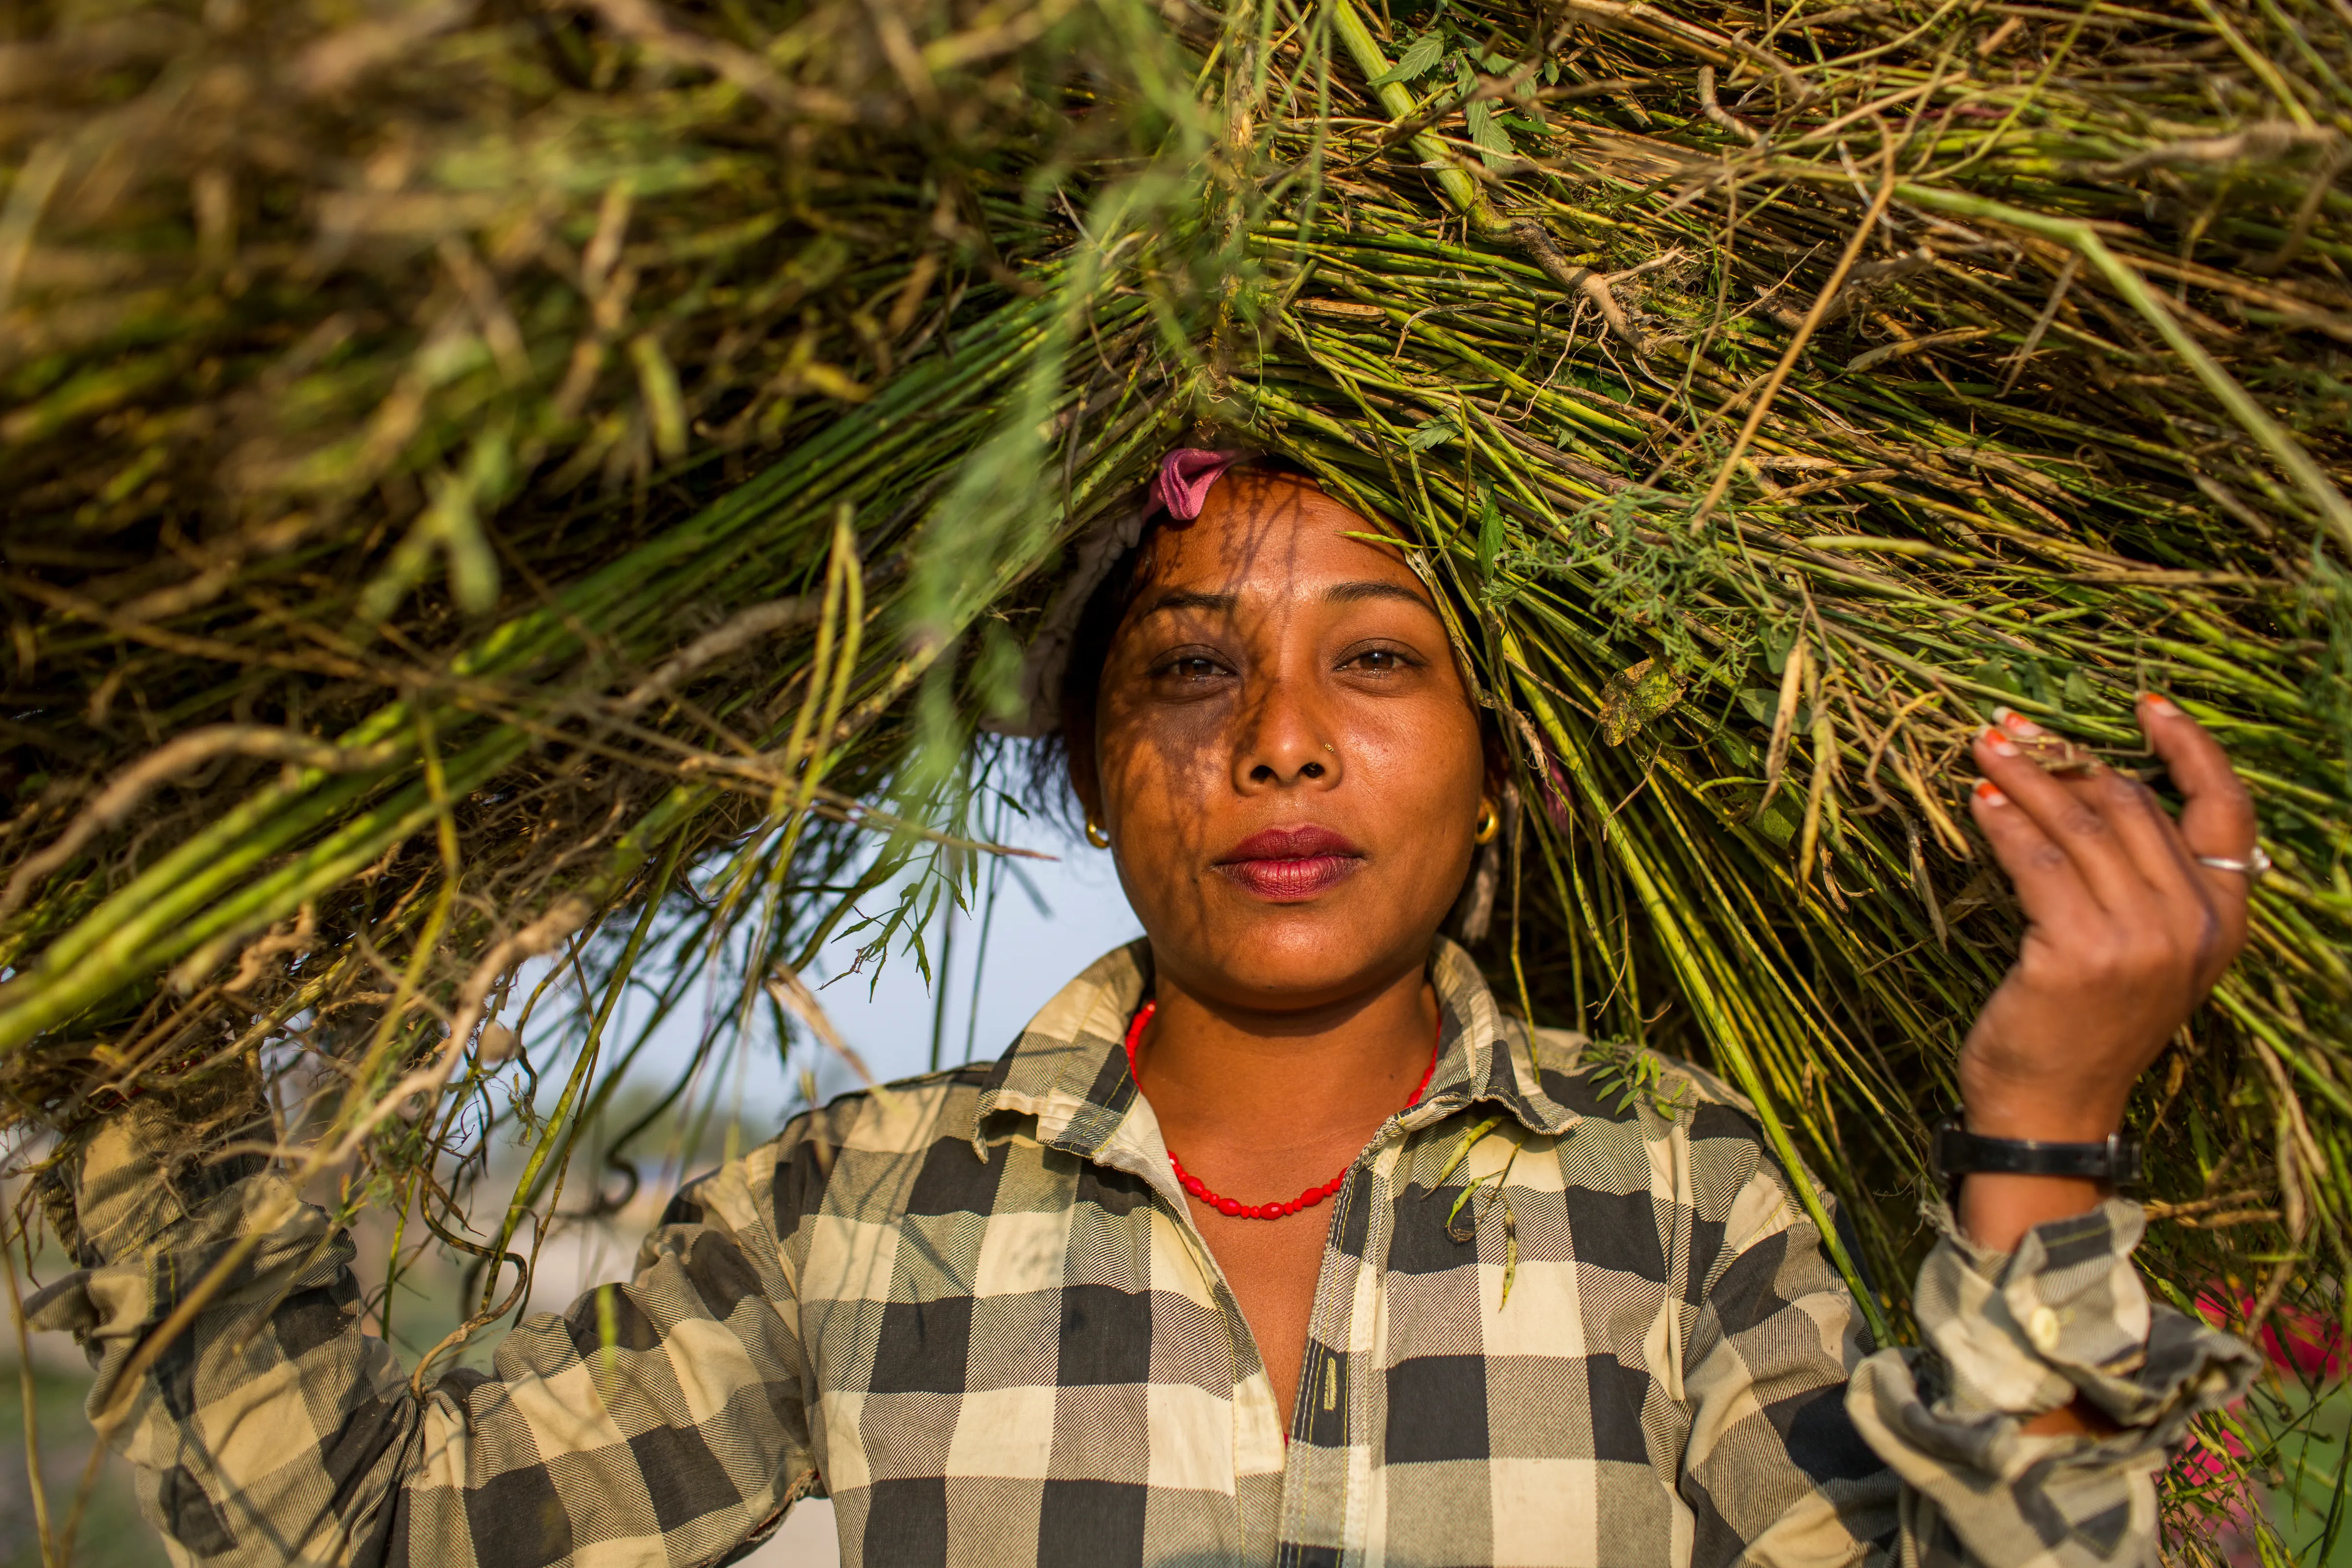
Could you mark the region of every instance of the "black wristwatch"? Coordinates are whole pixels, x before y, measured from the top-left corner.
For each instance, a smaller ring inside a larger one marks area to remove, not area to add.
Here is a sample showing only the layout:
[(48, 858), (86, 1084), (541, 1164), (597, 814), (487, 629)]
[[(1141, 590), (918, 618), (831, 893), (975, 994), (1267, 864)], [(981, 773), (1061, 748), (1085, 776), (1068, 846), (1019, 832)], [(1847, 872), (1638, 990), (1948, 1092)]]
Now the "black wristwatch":
[(2096, 1142), (2067, 1142), (1992, 1138), (1970, 1133), (1957, 1120), (1948, 1119), (1937, 1129), (1931, 1144), (1930, 1163), (1948, 1201), (1957, 1204), (1959, 1178), (1972, 1173), (2072, 1177), (2105, 1182), (2119, 1188), (2137, 1187), (2143, 1177), (2142, 1148), (2139, 1141), (2118, 1132)]

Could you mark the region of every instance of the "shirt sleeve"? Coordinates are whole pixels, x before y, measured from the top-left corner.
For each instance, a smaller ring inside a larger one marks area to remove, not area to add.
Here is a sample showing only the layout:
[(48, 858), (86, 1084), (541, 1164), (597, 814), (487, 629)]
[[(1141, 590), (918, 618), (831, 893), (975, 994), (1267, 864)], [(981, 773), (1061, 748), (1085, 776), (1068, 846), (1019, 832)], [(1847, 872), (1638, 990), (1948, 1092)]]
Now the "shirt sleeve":
[[(1907, 1483), (1906, 1526), (1923, 1563), (1999, 1563), (2003, 1568), (2105, 1568), (2158, 1562), (2157, 1477), (2197, 1415), (2242, 1397), (2259, 1363), (2244, 1343), (2151, 1299), (2129, 1258), (2145, 1228), (2140, 1206), (2113, 1198), (2097, 1210), (2036, 1226), (2011, 1255), (1977, 1248), (1949, 1226), (1920, 1273), (1914, 1309), (1930, 1350), (1880, 1351), (1856, 1368), (1844, 1403), (1871, 1447)], [(2027, 1435), (2025, 1421), (2078, 1399), (2103, 1413), (2120, 1429), (2103, 1437)]]
[(1681, 1394), (1689, 1426), (1676, 1479), (1678, 1494), (1692, 1517), (1692, 1568), (1837, 1568), (1891, 1560), (1899, 1547), (1904, 1499), (1902, 1481), (1864, 1445), (1843, 1407), (1849, 1371), (1869, 1350), (1866, 1328), (1811, 1224), (1758, 1142), (1746, 1148), (1740, 1184), (1727, 1210), (1714, 1226), (1692, 1226), (1690, 1298), (1695, 1300), (1682, 1350)]
[(807, 1376), (790, 1279), (762, 1202), (791, 1132), (683, 1192), (641, 1249), (632, 1280), (590, 1292), (562, 1315), (532, 1316), (505, 1337), (488, 1373), (455, 1369), (417, 1391), (388, 1345), (362, 1331), (351, 1241), (276, 1173), (258, 1172), (202, 1194), (147, 1152), (162, 1144), (136, 1105), (98, 1132), (68, 1165), (81, 1268), (27, 1303), (34, 1327), (74, 1330), (99, 1368), (89, 1406), (94, 1416), (118, 1394), (141, 1342), (222, 1266), (229, 1269), (186, 1328), (139, 1378), (114, 1440), (139, 1469), (141, 1501), (180, 1560), (221, 1568), (300, 1563), (528, 1568), (619, 1561), (720, 1563), (774, 1529), (793, 1501), (819, 1487), (808, 1418)]
[[(1680, 1372), (1689, 1426), (1678, 1489), (1693, 1517), (1693, 1564), (1772, 1563), (1826, 1568), (1865, 1561), (1925, 1568), (2154, 1568), (2159, 1542), (2156, 1479), (2196, 1416), (2243, 1395), (2258, 1361), (2241, 1342), (2151, 1300), (2130, 1258), (2145, 1227), (2139, 1205), (2121, 1201), (2032, 1231), (2013, 1254), (1990, 1254), (1946, 1229), (1919, 1275), (1914, 1306), (1927, 1348), (1874, 1351), (1852, 1298), (1775, 1164), (1759, 1159), (1728, 1205), (1711, 1265), (1694, 1246), (1693, 1312)], [(2105, 1437), (2027, 1436), (2024, 1422), (2079, 1398), (2108, 1415), (2120, 1430)]]

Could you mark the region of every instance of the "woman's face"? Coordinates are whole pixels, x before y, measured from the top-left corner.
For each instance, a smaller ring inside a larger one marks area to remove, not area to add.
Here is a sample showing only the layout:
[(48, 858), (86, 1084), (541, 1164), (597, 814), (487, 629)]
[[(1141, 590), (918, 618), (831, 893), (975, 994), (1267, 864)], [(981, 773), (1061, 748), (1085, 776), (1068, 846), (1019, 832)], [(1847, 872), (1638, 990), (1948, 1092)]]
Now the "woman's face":
[(1299, 479), (1242, 471), (1216, 482), (1198, 520), (1162, 527), (1143, 563), (1141, 589), (1115, 635), (1100, 681), (1094, 741), (1076, 769), (1082, 798), (1110, 837), (1122, 884), (1152, 943), (1159, 970), (1203, 999), (1250, 1009), (1293, 1011), (1335, 1003), (1421, 964), (1467, 872), (1485, 774), (1478, 720), (1432, 598), (1395, 548), (1347, 536), (1376, 531), (1366, 520)]

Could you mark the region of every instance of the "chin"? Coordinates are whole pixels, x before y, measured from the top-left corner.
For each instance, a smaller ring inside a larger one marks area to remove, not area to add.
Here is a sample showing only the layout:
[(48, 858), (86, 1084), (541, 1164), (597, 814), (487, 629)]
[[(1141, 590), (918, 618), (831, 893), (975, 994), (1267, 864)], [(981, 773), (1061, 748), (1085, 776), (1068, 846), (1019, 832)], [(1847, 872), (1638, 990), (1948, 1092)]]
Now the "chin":
[[(1315, 1005), (1349, 994), (1401, 968), (1423, 963), (1443, 910), (1427, 922), (1400, 921), (1395, 902), (1359, 897), (1286, 904), (1261, 904), (1246, 913), (1228, 910), (1207, 942), (1193, 947), (1194, 963), (1214, 974), (1213, 987), (1234, 1002), (1264, 1005)], [(1200, 986), (1208, 976), (1194, 974), (1190, 983)]]

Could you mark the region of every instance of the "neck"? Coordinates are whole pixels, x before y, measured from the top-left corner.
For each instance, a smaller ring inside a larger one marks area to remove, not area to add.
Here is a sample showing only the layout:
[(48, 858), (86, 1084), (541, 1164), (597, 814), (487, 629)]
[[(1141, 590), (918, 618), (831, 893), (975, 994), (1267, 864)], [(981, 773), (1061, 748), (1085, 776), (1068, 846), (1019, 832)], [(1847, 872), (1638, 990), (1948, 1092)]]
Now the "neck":
[(1403, 1105), (1429, 1067), (1440, 1021), (1436, 999), (1423, 965), (1415, 965), (1349, 994), (1306, 1008), (1269, 1008), (1202, 994), (1163, 972), (1155, 979), (1156, 1013), (1137, 1050), (1141, 1083), (1173, 1147), (1233, 1141), (1266, 1153), (1319, 1146), (1334, 1138), (1360, 1140)]

